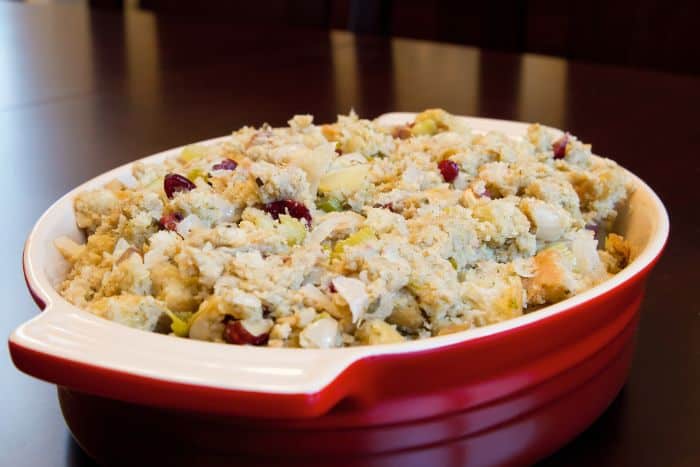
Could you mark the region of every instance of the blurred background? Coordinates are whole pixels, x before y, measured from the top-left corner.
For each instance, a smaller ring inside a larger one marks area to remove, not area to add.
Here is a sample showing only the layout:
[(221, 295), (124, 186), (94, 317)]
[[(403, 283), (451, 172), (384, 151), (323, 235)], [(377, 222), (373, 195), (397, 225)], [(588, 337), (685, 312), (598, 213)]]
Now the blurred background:
[(262, 2), (240, 2), (221, 0), (88, 0), (91, 6), (102, 8), (138, 8), (161, 14), (206, 17), (230, 23), (274, 27), (292, 25), (449, 42), (511, 52), (529, 52), (595, 62), (657, 69), (685, 73), (700, 73), (700, 42), (697, 38), (697, 28), (700, 16), (700, 2), (693, 0), (662, 1), (654, 0), (620, 1), (591, 0), (581, 1), (523, 0), (462, 1), (454, 0), (269, 0)]
[[(700, 232), (697, 215), (700, 142), (697, 136), (700, 104), (700, 1), (507, 1), (269, 0), (253, 2), (214, 0), (0, 0), (0, 159), (5, 174), (0, 189), (5, 227), (0, 245), (0, 291), (7, 312), (0, 313), (0, 329), (5, 335), (37, 313), (24, 284), (20, 263), (23, 242), (38, 216), (63, 193), (104, 171), (161, 150), (225, 134), (243, 125), (282, 125), (295, 113), (312, 113), (318, 122), (329, 122), (352, 108), (368, 119), (389, 111), (414, 111), (437, 106), (457, 114), (538, 122), (568, 130), (594, 145), (595, 153), (611, 156), (652, 184), (669, 208), (674, 228), (671, 242), (645, 302), (638, 351), (628, 387), (597, 423), (545, 465), (617, 465), (690, 467), (700, 465), (697, 437), (700, 414), (700, 316), (694, 296)], [(0, 377), (6, 387), (0, 435), (0, 465), (93, 465), (71, 439), (62, 419), (53, 388), (16, 371), (6, 353), (0, 357)], [(680, 319), (667, 319), (673, 311)]]

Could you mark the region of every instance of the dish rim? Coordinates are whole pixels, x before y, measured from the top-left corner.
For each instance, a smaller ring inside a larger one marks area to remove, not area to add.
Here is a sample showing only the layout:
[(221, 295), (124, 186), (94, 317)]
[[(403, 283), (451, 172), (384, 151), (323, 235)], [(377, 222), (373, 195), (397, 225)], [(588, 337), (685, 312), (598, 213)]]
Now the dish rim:
[[(637, 176), (627, 171), (636, 187), (643, 192), (654, 210), (651, 217), (655, 230), (640, 253), (624, 270), (600, 284), (571, 298), (513, 319), (448, 335), (394, 344), (328, 349), (284, 349), (221, 345), (140, 331), (100, 318), (69, 303), (56, 292), (45, 271), (47, 259), (41, 255), (39, 240), (51, 238), (46, 231), (51, 221), (72, 207), (71, 199), (79, 192), (99, 186), (128, 172), (135, 162), (155, 162), (176, 155), (186, 144), (128, 163), (97, 176), (70, 191), (49, 207), (36, 223), (26, 241), (23, 256), (23, 265), (28, 288), (37, 301), (45, 303), (44, 311), (17, 328), (10, 337), (10, 344), (38, 353), (107, 370), (156, 379), (176, 384), (193, 385), (231, 391), (249, 391), (273, 394), (316, 394), (333, 383), (345, 370), (358, 361), (371, 357), (430, 351), (461, 344), (526, 327), (583, 305), (622, 287), (650, 268), (659, 257), (669, 236), (669, 220), (665, 207), (653, 190)], [(501, 131), (512, 137), (521, 137), (529, 123), (472, 117), (464, 117), (475, 131)], [(410, 121), (416, 113), (397, 112), (380, 115), (378, 121), (388, 126)], [(182, 362), (174, 359), (189, 356), (183, 361), (196, 363), (197, 371), (183, 373)], [(216, 143), (229, 137), (223, 136), (198, 142), (202, 144)], [(145, 358), (145, 351), (161, 354), (159, 358)], [(127, 349), (118, 346), (127, 339), (131, 344)], [(97, 336), (106, 337), (106, 342), (95, 342)]]

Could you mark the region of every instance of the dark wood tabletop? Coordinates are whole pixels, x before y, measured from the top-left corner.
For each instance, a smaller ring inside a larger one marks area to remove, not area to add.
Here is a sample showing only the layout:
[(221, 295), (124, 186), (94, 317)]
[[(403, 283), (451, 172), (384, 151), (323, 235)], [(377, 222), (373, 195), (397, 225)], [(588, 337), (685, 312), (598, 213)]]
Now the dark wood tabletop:
[[(497, 53), (467, 47), (404, 39), (354, 36), (348, 32), (282, 28), (250, 29), (221, 20), (157, 16), (149, 12), (90, 10), (78, 5), (42, 6), (0, 2), (0, 192), (4, 203), (0, 249), (3, 306), (0, 321), (4, 335), (38, 312), (25, 288), (20, 263), (23, 241), (37, 218), (52, 202), (74, 186), (106, 170), (163, 149), (224, 134), (243, 125), (282, 125), (293, 113), (313, 113), (318, 121), (329, 121), (353, 108), (362, 116), (373, 117), (389, 111), (411, 111), (440, 106), (456, 114), (539, 122), (568, 130), (593, 145), (595, 152), (615, 159), (652, 185), (665, 203), (671, 216), (671, 238), (665, 254), (650, 278), (629, 382), (607, 411), (587, 431), (541, 464), (548, 466), (700, 466), (700, 220), (700, 77), (582, 63), (541, 56)], [(0, 465), (55, 466), (93, 465), (73, 441), (63, 422), (54, 387), (16, 371), (5, 349), (1, 360)]]

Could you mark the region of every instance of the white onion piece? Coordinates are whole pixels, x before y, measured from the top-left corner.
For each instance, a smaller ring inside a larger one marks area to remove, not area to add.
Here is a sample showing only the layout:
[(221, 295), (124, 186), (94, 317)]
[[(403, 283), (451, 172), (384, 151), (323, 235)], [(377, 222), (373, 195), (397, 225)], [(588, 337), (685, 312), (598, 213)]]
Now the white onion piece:
[(272, 320), (266, 319), (253, 318), (249, 319), (243, 320), (242, 319), (241, 324), (247, 332), (254, 336), (260, 336), (264, 334), (269, 332), (273, 324)]
[(311, 306), (318, 310), (331, 310), (335, 308), (330, 298), (319, 289), (312, 284), (306, 284), (298, 290), (305, 299), (305, 302), (308, 302), (307, 306)]
[(190, 214), (183, 219), (176, 227), (177, 232), (184, 237), (184, 236), (188, 235), (190, 231), (194, 228), (202, 228), (207, 227), (196, 214)]
[(366, 181), (370, 168), (369, 164), (358, 164), (344, 168), (327, 172), (319, 181), (318, 190), (324, 193), (337, 192), (342, 193), (346, 195), (354, 192), (361, 188)]
[(366, 292), (365, 284), (361, 281), (357, 279), (339, 276), (331, 280), (338, 294), (346, 301), (351, 311), (354, 324), (362, 317), (368, 306), (369, 302), (369, 298)]
[(372, 316), (377, 319), (382, 320), (388, 317), (393, 311), (396, 296), (396, 292), (388, 292), (380, 295), (379, 303), (376, 309), (372, 312)]
[(307, 237), (307, 243), (312, 244), (319, 244), (329, 236), (336, 227), (338, 225), (343, 221), (339, 218), (331, 218), (324, 221), (317, 225)]
[(536, 226), (536, 239), (544, 241), (556, 241), (563, 235), (564, 231), (560, 217), (556, 212), (545, 205), (539, 204), (534, 204), (531, 208), (531, 215)]
[(64, 257), (70, 261), (76, 261), (78, 257), (82, 252), (85, 246), (77, 243), (68, 237), (66, 236), (60, 236), (54, 240), (54, 245)]
[(324, 349), (338, 346), (339, 340), (339, 329), (338, 324), (333, 318), (321, 318), (307, 326), (299, 335), (299, 342), (301, 347), (308, 348), (319, 348)]
[(576, 259), (576, 268), (585, 274), (590, 275), (596, 278), (600, 277), (605, 271), (597, 251), (597, 246), (598, 242), (594, 238), (593, 232), (589, 231), (579, 231), (571, 243), (571, 249), (573, 254)]
[(337, 228), (350, 228), (359, 226), (364, 221), (364, 217), (352, 211), (347, 211), (345, 212), (333, 212), (325, 214), (322, 218), (322, 220), (312, 231), (307, 237), (307, 244), (319, 244), (324, 240)]
[(112, 255), (117, 258), (121, 257), (131, 246), (128, 241), (122, 238), (119, 238), (115, 245)]

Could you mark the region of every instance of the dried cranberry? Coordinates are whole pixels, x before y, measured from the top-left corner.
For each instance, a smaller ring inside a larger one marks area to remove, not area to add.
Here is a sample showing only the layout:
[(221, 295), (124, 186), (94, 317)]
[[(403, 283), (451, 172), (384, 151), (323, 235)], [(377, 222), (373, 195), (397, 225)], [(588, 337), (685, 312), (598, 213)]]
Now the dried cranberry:
[(264, 206), (264, 210), (270, 214), (274, 219), (278, 219), (281, 214), (287, 214), (292, 217), (298, 219), (305, 219), (307, 224), (310, 225), (312, 219), (308, 208), (298, 201), (292, 200), (280, 200), (268, 203)]
[(159, 223), (160, 228), (172, 231), (176, 230), (178, 224), (182, 219), (182, 215), (176, 212), (172, 213), (165, 214), (160, 218)]
[(391, 202), (387, 203), (381, 204), (376, 204), (372, 207), (377, 208), (381, 208), (389, 210), (392, 212), (396, 212), (394, 209), (393, 203)]
[(330, 292), (333, 293), (337, 293), (337, 290), (332, 281), (330, 282), (328, 287)]
[(178, 174), (171, 173), (164, 176), (164, 190), (168, 198), (171, 200), (176, 192), (185, 191), (189, 191), (197, 187), (195, 184), (187, 178), (183, 176)]
[(239, 164), (235, 161), (231, 159), (225, 159), (220, 162), (212, 166), (212, 170), (227, 170), (232, 171), (236, 169), (238, 165)]
[(598, 239), (599, 229), (599, 225), (595, 224), (586, 224), (585, 227), (586, 230), (589, 230), (593, 232), (594, 234), (594, 239)]
[(224, 338), (228, 343), (238, 345), (253, 345), (258, 346), (266, 344), (269, 338), (269, 333), (264, 333), (257, 336), (252, 335), (248, 330), (246, 330), (241, 321), (234, 320), (226, 322), (223, 335)]
[(552, 146), (553, 155), (554, 159), (561, 159), (565, 157), (566, 153), (566, 149), (568, 142), (569, 138), (569, 134), (565, 133), (564, 135), (553, 143)]
[(445, 181), (449, 183), (453, 182), (459, 174), (459, 166), (453, 161), (446, 159), (438, 163), (438, 167)]

